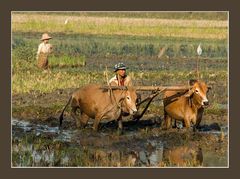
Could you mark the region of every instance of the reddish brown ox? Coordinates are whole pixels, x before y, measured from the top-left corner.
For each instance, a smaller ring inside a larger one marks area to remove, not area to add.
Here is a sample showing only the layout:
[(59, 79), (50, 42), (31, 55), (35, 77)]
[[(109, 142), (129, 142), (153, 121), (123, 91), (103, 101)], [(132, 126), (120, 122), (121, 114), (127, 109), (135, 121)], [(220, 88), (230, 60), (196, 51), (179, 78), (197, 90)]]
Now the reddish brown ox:
[(163, 99), (164, 107), (164, 116), (165, 124), (167, 129), (171, 127), (172, 121), (172, 119), (183, 121), (185, 126), (189, 128), (191, 124), (191, 121), (194, 125), (194, 129), (199, 126), (199, 125), (201, 121), (204, 109), (203, 108), (208, 105), (207, 93), (209, 88), (205, 83), (206, 82), (195, 80), (190, 80), (189, 84), (193, 87), (190, 90), (182, 92), (170, 91), (166, 91), (164, 95), (164, 101)]
[[(77, 127), (85, 127), (89, 119), (90, 118), (95, 119), (94, 122), (93, 129), (96, 130), (98, 129), (99, 122), (104, 119), (109, 120), (114, 119), (118, 120), (118, 126), (121, 131), (122, 129), (122, 120), (121, 115), (122, 111), (127, 112), (133, 114), (137, 112), (136, 105), (136, 101), (137, 97), (135, 89), (129, 86), (127, 90), (120, 90), (120, 89), (109, 91), (111, 90), (102, 89), (100, 85), (95, 84), (91, 84), (83, 87), (75, 91), (70, 98), (68, 102), (64, 108), (60, 116), (60, 127), (63, 119), (63, 114), (67, 106), (70, 104), (72, 109), (71, 111), (71, 115), (76, 121)], [(79, 117), (76, 112), (79, 108), (81, 116)]]

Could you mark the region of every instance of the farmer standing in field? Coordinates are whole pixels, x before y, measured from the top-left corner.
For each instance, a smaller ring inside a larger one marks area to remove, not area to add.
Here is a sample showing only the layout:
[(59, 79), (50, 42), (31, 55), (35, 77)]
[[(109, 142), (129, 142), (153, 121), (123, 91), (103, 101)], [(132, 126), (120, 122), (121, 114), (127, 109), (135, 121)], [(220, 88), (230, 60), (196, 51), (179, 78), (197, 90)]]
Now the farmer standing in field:
[(109, 80), (109, 84), (112, 86), (132, 86), (132, 81), (130, 77), (130, 76), (127, 75), (126, 72), (127, 67), (122, 63), (119, 63), (114, 66), (114, 71), (116, 74), (114, 77)]
[(37, 55), (37, 66), (42, 69), (47, 69), (48, 67), (48, 55), (52, 52), (53, 48), (51, 44), (49, 42), (50, 38), (51, 39), (53, 38), (51, 37), (46, 33), (44, 33), (43, 35), (42, 33), (42, 38), (40, 40), (43, 42), (41, 43), (40, 43), (38, 48)]

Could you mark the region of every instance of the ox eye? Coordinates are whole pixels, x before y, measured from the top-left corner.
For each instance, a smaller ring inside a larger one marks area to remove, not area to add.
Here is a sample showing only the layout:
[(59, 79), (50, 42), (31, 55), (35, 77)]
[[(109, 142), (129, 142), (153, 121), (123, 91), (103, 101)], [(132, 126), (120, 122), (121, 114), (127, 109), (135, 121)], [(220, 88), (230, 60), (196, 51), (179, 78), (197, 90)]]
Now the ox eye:
[(198, 93), (199, 92), (196, 88), (195, 92)]
[(127, 100), (130, 100), (130, 98), (131, 97), (127, 96)]

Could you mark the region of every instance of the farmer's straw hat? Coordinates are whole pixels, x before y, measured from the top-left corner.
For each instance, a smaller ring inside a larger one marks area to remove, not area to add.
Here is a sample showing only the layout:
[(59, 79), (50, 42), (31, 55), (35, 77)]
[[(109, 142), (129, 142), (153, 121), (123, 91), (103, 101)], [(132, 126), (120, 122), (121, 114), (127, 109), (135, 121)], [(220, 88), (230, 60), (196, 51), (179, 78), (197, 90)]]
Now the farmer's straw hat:
[(52, 39), (52, 37), (51, 37), (46, 33), (42, 34), (42, 36), (41, 41), (46, 40)]

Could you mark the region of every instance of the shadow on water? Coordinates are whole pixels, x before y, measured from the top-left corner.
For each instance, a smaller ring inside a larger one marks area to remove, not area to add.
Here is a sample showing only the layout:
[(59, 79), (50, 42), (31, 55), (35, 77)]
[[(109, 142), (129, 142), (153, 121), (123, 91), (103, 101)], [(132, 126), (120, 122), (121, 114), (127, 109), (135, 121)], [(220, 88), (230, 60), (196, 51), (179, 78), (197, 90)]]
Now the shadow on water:
[[(216, 166), (227, 166), (227, 150), (222, 146), (224, 142), (217, 142), (221, 137), (226, 139), (228, 134), (228, 128), (225, 126), (221, 127), (216, 124), (206, 125), (202, 125), (198, 133), (185, 132), (181, 129), (174, 129), (171, 131), (162, 131), (160, 128), (160, 119), (148, 120), (143, 120), (136, 123), (133, 121), (125, 121), (123, 125), (125, 131), (123, 135), (119, 136), (116, 132), (117, 125), (114, 121), (103, 123), (100, 132), (94, 132), (89, 124), (87, 128), (82, 130), (72, 129), (63, 129), (61, 130), (57, 127), (52, 127), (42, 124), (35, 124), (27, 121), (12, 119), (12, 165), (15, 167), (26, 167), (24, 166), (41, 167), (47, 166), (54, 167), (144, 167), (183, 167)], [(216, 141), (215, 151), (208, 151), (206, 147), (201, 148), (192, 141), (199, 141), (201, 140), (208, 142)], [(216, 151), (222, 153), (226, 154), (221, 156), (216, 154)]]

